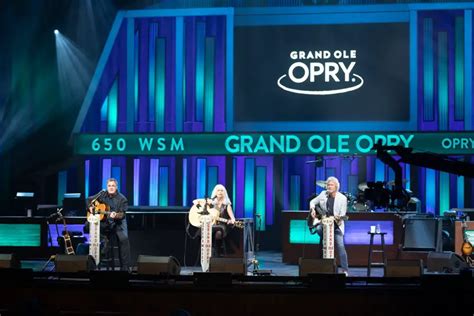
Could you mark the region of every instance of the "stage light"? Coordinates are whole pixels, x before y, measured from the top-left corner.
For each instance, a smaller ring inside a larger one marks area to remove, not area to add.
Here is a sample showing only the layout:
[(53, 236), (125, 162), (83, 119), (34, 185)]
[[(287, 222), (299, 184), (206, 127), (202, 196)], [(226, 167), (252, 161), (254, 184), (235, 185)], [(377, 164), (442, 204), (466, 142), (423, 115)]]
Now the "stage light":
[(58, 35), (60, 33), (58, 29), (55, 29), (54, 32), (55, 35)]

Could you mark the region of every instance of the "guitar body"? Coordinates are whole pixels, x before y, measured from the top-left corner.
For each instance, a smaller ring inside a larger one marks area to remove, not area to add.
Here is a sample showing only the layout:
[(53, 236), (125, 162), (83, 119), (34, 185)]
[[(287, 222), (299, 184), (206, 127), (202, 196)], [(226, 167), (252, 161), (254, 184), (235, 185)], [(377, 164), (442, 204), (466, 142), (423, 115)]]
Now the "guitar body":
[[(204, 209), (203, 205), (198, 208), (199, 203), (198, 205), (194, 205), (193, 206), (190, 210), (188, 216), (190, 224), (196, 227), (201, 227), (201, 218), (202, 214), (200, 214)], [(210, 214), (213, 219), (213, 226), (215, 223), (215, 219), (218, 218), (219, 213), (216, 209), (212, 208), (207, 208), (207, 210)]]
[(109, 205), (95, 201), (94, 204), (94, 213), (91, 213), (88, 209), (87, 214), (88, 219), (90, 215), (99, 214), (100, 220), (101, 221), (103, 221), (110, 212), (110, 208)]
[[(198, 205), (193, 205), (190, 210), (188, 215), (189, 223), (193, 226), (200, 228), (201, 226), (201, 217), (203, 216), (202, 212), (204, 211), (204, 206), (197, 204)], [(228, 220), (223, 218), (219, 217), (219, 212), (217, 209), (208, 207), (207, 210), (212, 219), (212, 225), (214, 225), (219, 222), (222, 223), (228, 223)], [(243, 221), (235, 221), (234, 226), (238, 228), (242, 228), (245, 226), (244, 225)]]
[(462, 252), (463, 256), (468, 257), (470, 257), (471, 256), (473, 251), (473, 247), (471, 243), (467, 240), (465, 240), (462, 245)]

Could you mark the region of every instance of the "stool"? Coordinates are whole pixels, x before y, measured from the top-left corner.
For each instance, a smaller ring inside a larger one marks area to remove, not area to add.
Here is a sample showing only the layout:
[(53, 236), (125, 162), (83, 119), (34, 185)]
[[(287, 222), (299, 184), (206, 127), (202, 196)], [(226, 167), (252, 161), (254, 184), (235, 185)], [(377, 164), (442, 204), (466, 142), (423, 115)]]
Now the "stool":
[(105, 249), (104, 250), (104, 255), (102, 259), (101, 260), (101, 265), (105, 265), (107, 271), (108, 270), (115, 270), (116, 262), (116, 260), (118, 260), (118, 264), (120, 269), (122, 267), (121, 252), (120, 245), (117, 234), (113, 233), (109, 236), (107, 244), (104, 245)]
[[(385, 250), (385, 243), (384, 236), (388, 233), (384, 232), (381, 232), (377, 233), (367, 232), (370, 236), (370, 240), (368, 258), (368, 269), (367, 276), (370, 277), (371, 273), (371, 267), (374, 266), (381, 266), (385, 267), (386, 263)], [(376, 235), (380, 235), (381, 239), (381, 249), (372, 249), (373, 247), (373, 243), (375, 234)], [(375, 263), (372, 262), (372, 253), (381, 253), (383, 262)]]

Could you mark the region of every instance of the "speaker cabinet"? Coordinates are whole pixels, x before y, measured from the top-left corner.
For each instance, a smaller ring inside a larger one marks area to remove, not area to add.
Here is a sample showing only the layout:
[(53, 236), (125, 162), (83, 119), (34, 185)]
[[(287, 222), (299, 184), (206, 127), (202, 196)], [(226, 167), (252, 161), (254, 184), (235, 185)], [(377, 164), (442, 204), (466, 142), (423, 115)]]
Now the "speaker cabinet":
[(299, 276), (306, 276), (309, 274), (335, 274), (337, 271), (336, 259), (312, 259), (299, 257)]
[(423, 268), (422, 260), (387, 260), (387, 263), (385, 267), (385, 277), (421, 277)]
[(468, 268), (468, 265), (462, 257), (453, 252), (432, 252), (434, 251), (428, 253), (427, 262), (427, 270), (430, 272), (458, 272), (464, 268)]
[(60, 273), (79, 272), (88, 272), (91, 270), (95, 269), (94, 259), (88, 255), (72, 255), (58, 254), (55, 258), (55, 271)]
[(164, 256), (155, 256), (139, 255), (137, 262), (137, 270), (138, 274), (155, 275), (163, 274), (174, 275), (179, 275), (181, 270), (180, 264), (176, 258), (171, 256), (168, 257)]
[(246, 271), (246, 266), (243, 258), (219, 258), (211, 257), (210, 261), (209, 272), (226, 272), (236, 274), (241, 274), (246, 275), (247, 269)]
[(412, 218), (406, 218), (403, 223), (404, 230), (403, 241), (403, 250), (424, 251), (437, 251), (441, 250), (442, 242), (442, 221), (435, 218), (422, 218), (414, 217)]
[(21, 266), (19, 261), (14, 254), (0, 254), (0, 268), (20, 268)]

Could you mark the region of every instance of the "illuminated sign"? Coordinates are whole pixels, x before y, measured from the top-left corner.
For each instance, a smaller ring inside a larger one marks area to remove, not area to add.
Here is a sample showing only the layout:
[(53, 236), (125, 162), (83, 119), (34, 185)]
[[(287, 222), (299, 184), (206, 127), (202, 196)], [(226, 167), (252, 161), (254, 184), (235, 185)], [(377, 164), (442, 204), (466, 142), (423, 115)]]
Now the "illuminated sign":
[(356, 133), (319, 133), (222, 133), (154, 134), (84, 134), (76, 135), (74, 145), (75, 153), (81, 155), (279, 155), (283, 154), (296, 155), (374, 154), (373, 148), (374, 144), (379, 143), (383, 145), (400, 146), (412, 148), (417, 152), (431, 152), (441, 154), (457, 155), (472, 154), (474, 147), (474, 133), (415, 133), (404, 132), (400, 133), (390, 132)]

